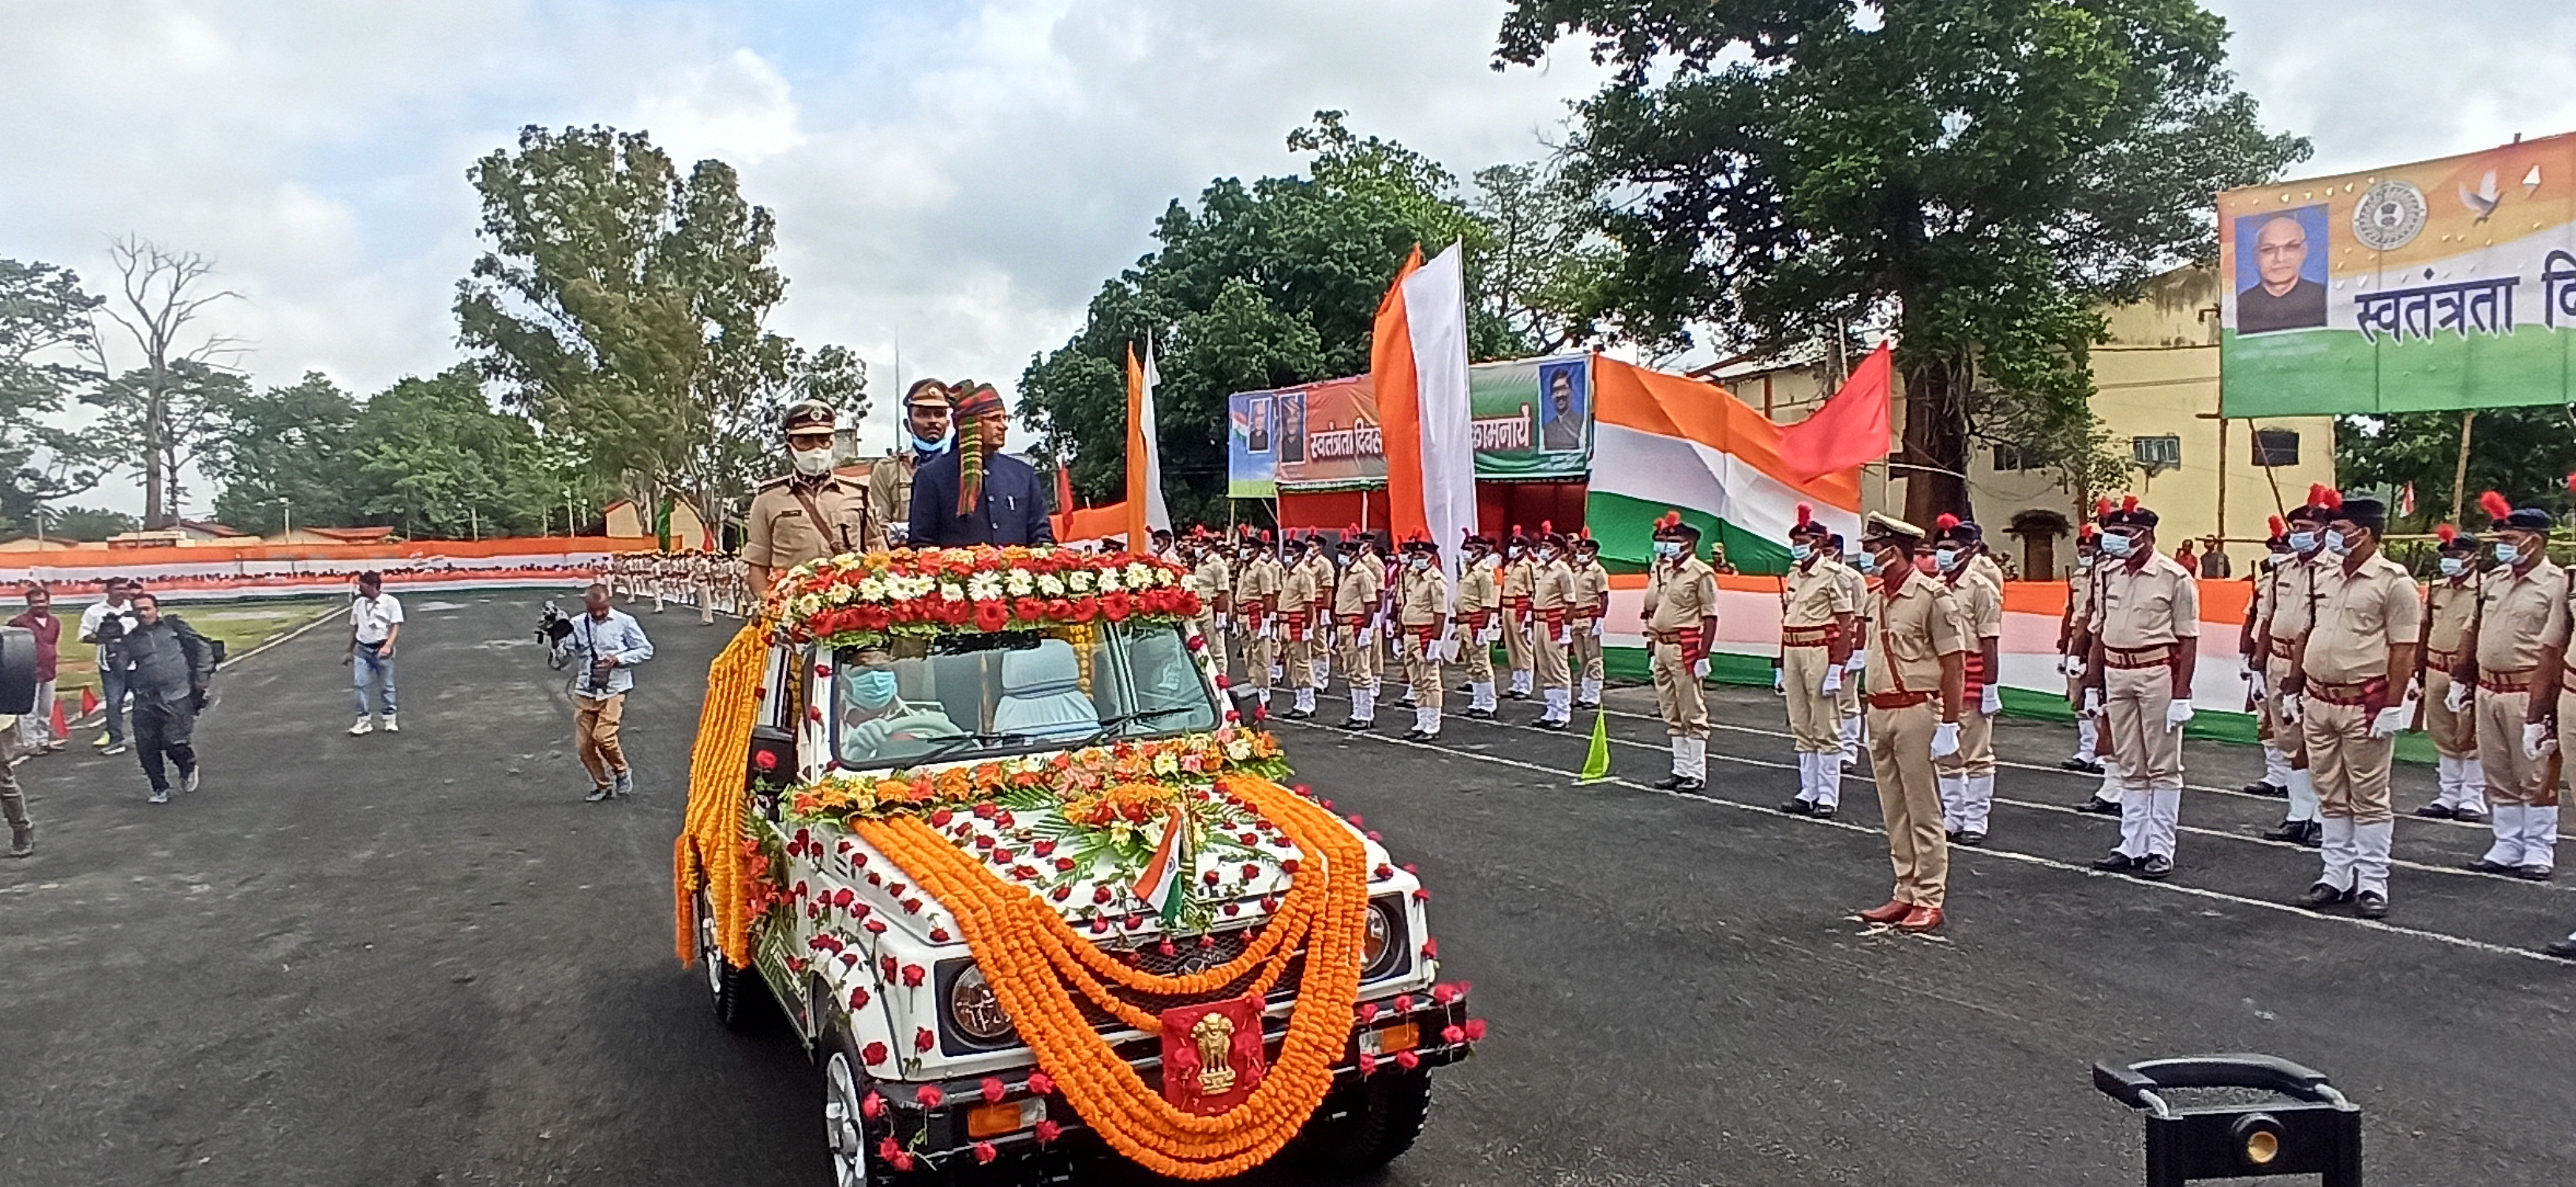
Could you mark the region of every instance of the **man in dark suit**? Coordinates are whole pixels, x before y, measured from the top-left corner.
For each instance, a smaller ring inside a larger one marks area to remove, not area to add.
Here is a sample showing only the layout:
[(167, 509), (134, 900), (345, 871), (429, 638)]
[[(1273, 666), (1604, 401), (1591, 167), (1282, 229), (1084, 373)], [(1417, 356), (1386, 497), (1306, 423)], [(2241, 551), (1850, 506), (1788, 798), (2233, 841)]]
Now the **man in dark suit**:
[(2241, 335), (2327, 325), (2327, 294), (2323, 285), (2300, 276), (2308, 254), (2307, 231), (2296, 216), (2286, 213), (2275, 215), (2258, 229), (2254, 246), (2257, 282), (2238, 293), (2236, 330)]
[(962, 392), (955, 407), (958, 447), (922, 466), (914, 476), (908, 542), (912, 547), (959, 547), (979, 544), (1030, 545), (1054, 543), (1041, 483), (1031, 466), (1002, 454), (1009, 419), (1003, 400), (992, 386), (967, 382), (954, 389)]
[(1549, 417), (1541, 430), (1541, 450), (1545, 452), (1579, 452), (1583, 447), (1584, 425), (1574, 408), (1572, 394), (1572, 373), (1570, 368), (1560, 368), (1549, 377)]

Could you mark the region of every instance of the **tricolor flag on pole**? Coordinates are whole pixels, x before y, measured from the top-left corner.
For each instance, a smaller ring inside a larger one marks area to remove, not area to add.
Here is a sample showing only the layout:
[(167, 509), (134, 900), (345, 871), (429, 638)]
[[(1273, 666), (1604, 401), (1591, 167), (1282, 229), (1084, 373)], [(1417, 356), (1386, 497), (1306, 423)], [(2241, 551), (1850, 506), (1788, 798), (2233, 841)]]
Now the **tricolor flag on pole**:
[(1132, 342), (1127, 351), (1126, 369), (1128, 425), (1126, 444), (1126, 503), (1128, 549), (1142, 554), (1150, 549), (1150, 530), (1171, 530), (1171, 521), (1162, 491), (1154, 410), (1154, 392), (1160, 381), (1149, 339), (1141, 366)]
[[(1596, 420), (1595, 454), (1585, 516), (1606, 560), (1641, 566), (1650, 561), (1650, 524), (1667, 509), (1677, 509), (1702, 532), (1703, 540), (1724, 544), (1729, 560), (1746, 573), (1783, 573), (1789, 565), (1787, 537), (1801, 503), (1810, 504), (1815, 517), (1856, 545), (1862, 504), (1857, 467), (1801, 479), (1784, 458), (1783, 429), (1717, 385), (1649, 370), (1596, 354), (1593, 363)], [(1884, 453), (1885, 429), (1871, 445)]]
[(1189, 825), (1183, 809), (1176, 803), (1173, 807), (1162, 838), (1131, 890), (1138, 899), (1156, 912), (1167, 925), (1177, 919), (1186, 893), (1188, 858), (1186, 841)]
[(1442, 563), (1456, 588), (1462, 534), (1476, 524), (1476, 506), (1462, 247), (1456, 243), (1425, 264), (1417, 248), (1404, 265), (1377, 312), (1373, 332), (1371, 375), (1381, 418), (1388, 477), (1389, 527), (1398, 543), (1420, 532), (1440, 546)]

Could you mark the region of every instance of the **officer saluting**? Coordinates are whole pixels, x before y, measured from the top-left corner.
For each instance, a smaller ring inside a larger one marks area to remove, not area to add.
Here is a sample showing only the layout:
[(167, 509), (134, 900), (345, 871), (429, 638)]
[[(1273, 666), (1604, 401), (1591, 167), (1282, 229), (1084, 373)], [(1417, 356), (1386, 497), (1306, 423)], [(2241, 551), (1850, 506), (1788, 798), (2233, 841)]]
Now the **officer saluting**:
[(2547, 719), (2556, 708), (2547, 693), (2560, 683), (2553, 649), (2563, 656), (2568, 602), (2566, 572), (2543, 555), (2552, 518), (2539, 508), (2513, 508), (2503, 496), (2491, 491), (2480, 495), (2480, 505), (2489, 514), (2497, 566), (2480, 581), (2479, 605), (2461, 643), (2464, 654), (2452, 669), (2454, 704), (2462, 698), (2458, 685), (2475, 684), (2475, 727), (2494, 844), (2470, 869), (2544, 881), (2553, 871), (2558, 792), (2545, 771)]
[(2411, 574), (2376, 550), (2386, 513), (2378, 500), (2353, 496), (2333, 512), (2325, 534), (2326, 561), (2315, 568), (2316, 610), (2307, 633), (2295, 645), (2286, 703), (2302, 735), (2320, 803), (2323, 869), (2301, 901), (2314, 908), (2351, 901), (2362, 918), (2381, 918), (2387, 914), (2388, 867), (2394, 822), (2389, 788), (2395, 737), (2414, 716), (2413, 678), (2422, 611)]
[(2102, 552), (2107, 562), (2092, 614), (2087, 703), (2102, 711), (2122, 780), (2121, 842), (2112, 854), (2093, 863), (2094, 868), (2160, 880), (2172, 874), (2182, 786), (2181, 731), (2194, 714), (2190, 691), (2196, 666), (2199, 611), (2197, 583), (2179, 564), (2155, 549), (2156, 514), (2131, 496), (2102, 517)]
[(777, 578), (798, 564), (871, 547), (872, 529), (865, 488), (833, 471), (834, 409), (821, 401), (803, 400), (789, 405), (781, 419), (791, 465), (790, 473), (760, 484), (748, 510), (743, 551), (755, 597), (766, 597)]
[(1948, 587), (1918, 572), (1915, 556), (1925, 543), (1923, 530), (1875, 511), (1866, 518), (1862, 541), (1864, 563), (1880, 577), (1880, 590), (1864, 603), (1868, 640), (1866, 668), (1869, 748), (1896, 883), (1890, 902), (1859, 913), (1862, 920), (1910, 931), (1930, 931), (1944, 924), (1949, 854), (1933, 762), (1959, 753), (1966, 647)]
[(1781, 679), (1791, 733), (1800, 768), (1800, 790), (1795, 798), (1779, 806), (1784, 812), (1832, 817), (1838, 809), (1841, 774), (1839, 695), (1848, 676), (1845, 667), (1856, 640), (1858, 606), (1836, 560), (1826, 556), (1829, 530), (1811, 517), (1809, 505), (1798, 504), (1798, 520), (1788, 533), (1793, 563), (1782, 581)]
[(2485, 822), (2484, 777), (2478, 756), (2474, 715), (2468, 709), (2472, 687), (2452, 683), (2451, 671), (2461, 657), (2461, 644), (2476, 607), (2478, 538), (2446, 523), (2437, 527), (2439, 576), (2427, 589), (2419, 665), (2422, 676), (2422, 712), (2427, 732), (2437, 749), (2439, 794), (2436, 801), (2414, 810), (2418, 817)]
[(1697, 791), (1705, 786), (1706, 750), (1709, 722), (1701, 680), (1716, 626), (1715, 571), (1697, 556), (1699, 530), (1682, 520), (1679, 511), (1669, 511), (1654, 525), (1654, 560), (1643, 610), (1650, 647), (1650, 667), (1672, 751), (1672, 773), (1654, 784), (1658, 789)]

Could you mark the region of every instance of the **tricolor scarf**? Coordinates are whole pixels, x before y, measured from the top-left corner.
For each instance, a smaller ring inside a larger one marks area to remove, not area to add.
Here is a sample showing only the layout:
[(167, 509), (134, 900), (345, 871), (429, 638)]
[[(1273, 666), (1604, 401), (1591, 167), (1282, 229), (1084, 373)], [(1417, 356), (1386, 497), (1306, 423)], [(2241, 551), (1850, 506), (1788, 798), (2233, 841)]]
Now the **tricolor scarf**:
[(1003, 410), (1003, 404), (998, 392), (989, 385), (975, 385), (959, 401), (955, 409), (956, 427), (954, 431), (960, 455), (958, 499), (955, 514), (961, 518), (974, 514), (980, 504), (984, 464), (980, 431), (976, 423), (985, 413)]

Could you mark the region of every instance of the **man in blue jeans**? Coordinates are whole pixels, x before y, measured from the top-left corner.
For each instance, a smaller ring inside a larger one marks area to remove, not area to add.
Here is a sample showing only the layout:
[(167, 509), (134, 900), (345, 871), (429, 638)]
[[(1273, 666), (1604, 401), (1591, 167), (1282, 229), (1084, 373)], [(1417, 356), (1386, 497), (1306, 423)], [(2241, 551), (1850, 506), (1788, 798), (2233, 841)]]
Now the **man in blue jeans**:
[(78, 636), (81, 641), (95, 644), (104, 700), (105, 732), (93, 743), (109, 756), (127, 752), (126, 724), (127, 676), (129, 665), (122, 648), (122, 636), (137, 624), (131, 601), (141, 582), (119, 577), (110, 577), (102, 589), (102, 601), (83, 610)]
[(372, 732), (370, 685), (381, 681), (381, 723), (385, 732), (398, 732), (394, 656), (404, 613), (397, 598), (383, 592), (381, 574), (372, 571), (361, 573), (350, 612), (351, 638), (343, 663), (352, 666), (357, 718), (348, 733), (354, 737)]

